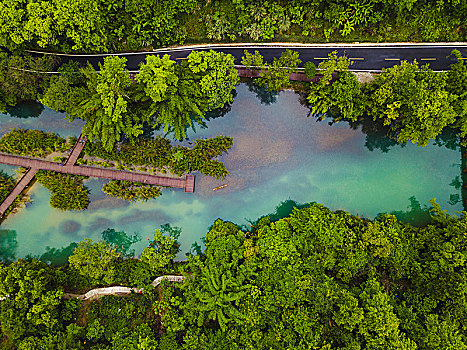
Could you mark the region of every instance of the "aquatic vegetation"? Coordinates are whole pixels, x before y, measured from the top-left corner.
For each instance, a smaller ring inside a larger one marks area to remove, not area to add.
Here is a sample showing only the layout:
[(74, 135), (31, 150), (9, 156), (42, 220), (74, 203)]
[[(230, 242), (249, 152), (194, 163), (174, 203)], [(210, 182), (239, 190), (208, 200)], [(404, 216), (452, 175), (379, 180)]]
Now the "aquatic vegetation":
[[(217, 178), (221, 178), (229, 174), (223, 163), (213, 159), (214, 158), (228, 152), (233, 144), (233, 138), (225, 136), (217, 136), (213, 138), (195, 140), (195, 144), (191, 149), (186, 147), (181, 146), (173, 147), (167, 139), (158, 136), (153, 139), (139, 139), (132, 143), (128, 142), (120, 144), (111, 152), (106, 151), (100, 142), (90, 142), (86, 143), (83, 153), (88, 156), (101, 158), (105, 161), (111, 161), (122, 162), (128, 165), (151, 166), (161, 170), (165, 167), (168, 167), (172, 173), (179, 175), (196, 171), (206, 175), (213, 176)], [(120, 164), (121, 167), (125, 166)]]
[(56, 173), (56, 172), (40, 170), (36, 175), (36, 180), (51, 192), (50, 203), (51, 207), (63, 210), (83, 210), (87, 208), (89, 204), (89, 190), (83, 185), (83, 181), (87, 177), (67, 174)]
[(126, 181), (112, 180), (102, 186), (102, 191), (110, 196), (119, 198), (130, 201), (140, 201), (144, 202), (150, 199), (155, 199), (161, 195), (161, 191), (160, 187), (153, 185), (143, 183)]
[(0, 138), (0, 152), (15, 154), (23, 156), (27, 156), (44, 157), (54, 152), (63, 152), (71, 148), (72, 144), (67, 143), (66, 140), (54, 133), (50, 132), (45, 132), (38, 130), (14, 129), (7, 133)]

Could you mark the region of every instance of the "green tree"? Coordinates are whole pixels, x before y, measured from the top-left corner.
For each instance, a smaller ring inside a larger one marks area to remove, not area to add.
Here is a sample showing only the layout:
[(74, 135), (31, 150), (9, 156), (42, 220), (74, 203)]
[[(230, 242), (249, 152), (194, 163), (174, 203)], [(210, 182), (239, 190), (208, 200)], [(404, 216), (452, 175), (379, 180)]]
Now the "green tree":
[(288, 86), (290, 82), (289, 77), (291, 73), (296, 73), (298, 66), (301, 62), (298, 52), (292, 51), (288, 49), (286, 51), (282, 52), (280, 58), (274, 58), (272, 64), (267, 64), (265, 69), (260, 80), (261, 84), (265, 86), (271, 91), (278, 91), (282, 88)]
[(50, 76), (41, 72), (51, 71), (58, 65), (59, 60), (56, 56), (48, 55), (42, 57), (36, 58), (26, 55), (14, 55), (8, 56), (5, 52), (0, 52), (0, 110), (4, 111), (7, 105), (13, 106), (22, 100), (36, 100), (48, 87)]
[(316, 67), (314, 63), (310, 62), (306, 62), (304, 65), (305, 70), (305, 74), (307, 78), (311, 79), (315, 76), (316, 72)]
[(177, 240), (180, 233), (179, 231), (166, 231), (163, 226), (161, 230), (155, 230), (154, 238), (149, 247), (145, 248), (141, 254), (141, 261), (147, 264), (154, 273), (166, 269), (176, 256), (179, 251), (179, 244)]
[(55, 332), (63, 328), (60, 316), (61, 299), (63, 294), (63, 288), (58, 286), (55, 279), (54, 273), (45, 263), (35, 260), (28, 262), (23, 260), (19, 260), (8, 266), (0, 265), (0, 295), (6, 297), (0, 304), (0, 322), (2, 330), (5, 336), (15, 342), (17, 342), (29, 336), (42, 335)]
[[(457, 63), (451, 65), (451, 69), (446, 74), (446, 89), (451, 95), (453, 99), (451, 104), (457, 116), (457, 119), (454, 125), (459, 128), (461, 137), (464, 138), (467, 134), (467, 65), (462, 58), (462, 56), (458, 50), (453, 50), (452, 54), (458, 59)], [(467, 141), (463, 140), (464, 144)]]
[(210, 111), (224, 106), (233, 102), (233, 97), (232, 92), (239, 81), (238, 73), (234, 67), (234, 58), (232, 55), (210, 50), (212, 51), (192, 51), (188, 57), (188, 66), (193, 73), (201, 76), (199, 82), (202, 94), (204, 98), (204, 111)]
[(102, 2), (94, 0), (61, 0), (53, 2), (55, 6), (54, 11), (54, 25), (60, 35), (67, 38), (68, 42), (63, 43), (64, 50), (87, 51), (108, 51), (110, 44), (109, 32), (105, 29), (108, 25), (106, 18), (109, 16), (110, 8), (102, 6)]
[[(330, 53), (327, 60), (320, 62), (318, 67), (323, 75), (317, 83), (311, 83), (309, 94), (307, 98), (311, 105), (312, 113), (317, 114), (331, 114), (336, 121), (341, 117), (345, 119), (354, 121), (364, 113), (366, 102), (365, 97), (361, 89), (361, 85), (357, 80), (354, 74), (348, 71), (348, 67), (353, 63), (345, 57), (341, 56), (337, 56), (337, 51)], [(332, 82), (334, 75), (336, 80)]]
[(403, 61), (400, 65), (386, 69), (369, 84), (365, 90), (367, 95), (371, 96), (369, 99), (368, 114), (372, 115), (374, 120), (382, 119), (385, 125), (389, 125), (396, 134), (398, 142), (411, 141), (422, 146), (426, 145), (428, 141), (439, 135), (445, 126), (452, 124), (455, 120), (456, 115), (452, 105), (452, 98), (446, 89), (446, 73), (435, 73), (426, 66), (419, 67), (417, 62), (410, 63)]
[(167, 55), (160, 57), (148, 56), (146, 63), (141, 65), (140, 72), (136, 75), (136, 79), (140, 84), (137, 88), (136, 99), (146, 106), (142, 107), (143, 113), (147, 118), (152, 118), (155, 125), (164, 125), (164, 133), (173, 130), (175, 138), (180, 139), (186, 136), (186, 128), (192, 125), (192, 118), (200, 122), (206, 112), (222, 107), (226, 104), (233, 102), (232, 92), (239, 79), (233, 64), (233, 56), (212, 51), (208, 52), (198, 52), (194, 51), (189, 56), (187, 61), (177, 64)]
[(142, 133), (142, 127), (143, 117), (131, 109), (128, 105), (132, 100), (129, 94), (131, 83), (130, 76), (125, 64), (127, 59), (114, 56), (107, 56), (104, 60), (104, 65), (99, 65), (100, 69), (98, 74), (90, 65), (82, 71), (87, 80), (88, 96), (75, 108), (70, 116), (71, 120), (78, 118), (85, 120), (86, 124), (82, 131), (92, 140), (96, 139), (100, 140), (105, 148), (108, 152), (112, 151), (116, 142), (121, 140), (122, 134), (131, 139)]
[(89, 238), (78, 243), (78, 246), (74, 249), (73, 254), (68, 259), (70, 266), (77, 270), (81, 275), (89, 277), (93, 283), (112, 284), (116, 275), (116, 262), (120, 257), (120, 253), (113, 247), (108, 242), (102, 241), (95, 243)]

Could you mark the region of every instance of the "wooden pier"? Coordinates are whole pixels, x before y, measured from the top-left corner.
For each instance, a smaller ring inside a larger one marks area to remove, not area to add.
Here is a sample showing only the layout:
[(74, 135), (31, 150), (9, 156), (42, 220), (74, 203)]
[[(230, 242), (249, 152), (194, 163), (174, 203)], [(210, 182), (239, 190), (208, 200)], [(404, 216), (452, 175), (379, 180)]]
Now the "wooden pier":
[(86, 137), (81, 135), (72, 150), (65, 164), (57, 163), (37, 158), (0, 153), (0, 163), (27, 168), (29, 169), (15, 186), (12, 191), (0, 206), (0, 216), (3, 216), (9, 206), (13, 203), (15, 199), (27, 186), (38, 170), (45, 170), (68, 174), (117, 180), (136, 182), (165, 187), (171, 187), (183, 189), (188, 193), (194, 193), (195, 175), (187, 175), (183, 178), (176, 178), (138, 173), (128, 171), (79, 165), (74, 165), (86, 143)]

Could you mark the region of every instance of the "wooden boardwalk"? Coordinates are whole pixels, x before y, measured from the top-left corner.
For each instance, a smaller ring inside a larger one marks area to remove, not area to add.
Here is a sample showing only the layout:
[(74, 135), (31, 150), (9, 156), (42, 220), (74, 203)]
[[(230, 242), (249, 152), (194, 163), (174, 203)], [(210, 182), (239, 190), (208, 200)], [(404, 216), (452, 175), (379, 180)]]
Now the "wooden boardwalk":
[(80, 135), (80, 136), (74, 146), (66, 162), (66, 165), (74, 165), (84, 147), (87, 140), (87, 137), (84, 135)]
[(184, 178), (175, 178), (137, 173), (128, 171), (94, 167), (79, 165), (81, 166), (74, 165), (85, 145), (87, 139), (86, 136), (80, 136), (73, 148), (65, 164), (57, 163), (37, 158), (0, 153), (0, 163), (23, 167), (29, 169), (15, 186), (12, 191), (0, 206), (0, 216), (3, 216), (5, 212), (15, 199), (27, 186), (38, 170), (45, 170), (68, 174), (79, 175), (90, 177), (104, 178), (109, 179), (144, 183), (158, 186), (180, 188), (189, 194), (194, 192), (195, 175), (188, 175)]
[(194, 180), (190, 177), (194, 175), (189, 175), (184, 178), (175, 178), (130, 172), (128, 171), (94, 167), (88, 166), (65, 165), (36, 158), (5, 154), (0, 154), (0, 163), (29, 168), (53, 171), (61, 173), (93, 177), (144, 183), (160, 186), (185, 189), (186, 192), (192, 192), (193, 185), (187, 187), (187, 182), (191, 184)]
[(19, 195), (20, 195), (34, 177), (38, 170), (39, 169), (33, 168), (27, 169), (27, 171), (17, 183), (13, 189), (6, 198), (0, 205), (0, 215), (2, 216)]

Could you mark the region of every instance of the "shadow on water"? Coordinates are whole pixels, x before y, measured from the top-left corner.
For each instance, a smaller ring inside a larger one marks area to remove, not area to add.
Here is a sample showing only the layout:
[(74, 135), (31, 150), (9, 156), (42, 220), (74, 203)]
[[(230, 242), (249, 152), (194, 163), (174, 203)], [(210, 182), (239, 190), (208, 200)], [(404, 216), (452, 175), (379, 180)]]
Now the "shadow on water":
[[(301, 204), (291, 199), (287, 199), (287, 200), (280, 202), (275, 208), (274, 212), (264, 215), (260, 217), (254, 221), (248, 220), (251, 226), (256, 226), (261, 219), (268, 217), (271, 222), (274, 222), (289, 216), (292, 212), (294, 208), (302, 209), (316, 203), (317, 202), (312, 202)], [(249, 228), (245, 226), (241, 228), (249, 230)]]
[(249, 79), (246, 83), (247, 86), (249, 91), (254, 93), (257, 99), (259, 99), (261, 104), (268, 105), (276, 103), (277, 97), (280, 94), (276, 91), (268, 91), (266, 87), (259, 84), (259, 79)]
[(451, 150), (455, 150), (460, 149), (460, 139), (456, 131), (450, 128), (445, 128), (442, 132), (442, 133), (438, 135), (434, 141), (434, 145), (436, 145), (440, 147), (444, 147)]
[(16, 251), (18, 246), (17, 239), (17, 232), (14, 230), (5, 230), (1, 229), (0, 232), (0, 262), (8, 264), (16, 260)]
[[(120, 252), (125, 257), (134, 257), (134, 250), (129, 248), (131, 245), (141, 240), (140, 234), (129, 235), (122, 231), (117, 231), (109, 228), (101, 233), (102, 239), (111, 245)], [(68, 263), (68, 259), (73, 253), (74, 249), (78, 246), (78, 242), (71, 242), (68, 246), (60, 248), (51, 248), (47, 245), (45, 253), (39, 256), (37, 255), (27, 255), (25, 258), (30, 260), (35, 258), (45, 262), (53, 266), (61, 266)], [(16, 239), (16, 231), (8, 232), (6, 239), (0, 230), (0, 260), (2, 261), (11, 262), (15, 260), (15, 256), (14, 252), (17, 246)], [(6, 232), (11, 230), (2, 230)]]
[[(68, 263), (68, 258), (72, 255), (74, 250), (78, 245), (76, 242), (71, 242), (68, 246), (60, 248), (54, 248), (46, 247), (46, 252), (36, 259), (38, 259), (49, 264), (53, 266), (60, 266), (64, 265)], [(31, 259), (33, 256), (28, 256), (27, 258)]]
[[(430, 212), (433, 207), (424, 205), (423, 207), (414, 195), (408, 199), (410, 203), (407, 208), (407, 211), (393, 211), (388, 213), (395, 216), (399, 221), (410, 224), (414, 226), (425, 226), (432, 222)], [(263, 219), (269, 217), (270, 222), (274, 222), (284, 218), (290, 215), (294, 208), (303, 209), (317, 202), (312, 202), (301, 204), (291, 199), (287, 199), (279, 204), (276, 208), (274, 212), (263, 216), (254, 221), (249, 221), (251, 226), (255, 226)], [(244, 225), (243, 230), (250, 230), (250, 227)], [(382, 213), (377, 215), (377, 217), (383, 215)]]
[(398, 143), (395, 137), (388, 126), (383, 125), (383, 121), (379, 120), (374, 121), (370, 118), (362, 118), (356, 122), (349, 122), (350, 128), (356, 130), (361, 126), (361, 130), (365, 135), (365, 147), (370, 151), (380, 150), (381, 152), (386, 153), (393, 147), (405, 147), (406, 143)]
[(108, 227), (106, 230), (101, 233), (102, 239), (108, 243), (112, 246), (124, 256), (127, 257), (133, 257), (135, 253), (134, 249), (130, 249), (131, 245), (142, 240), (140, 234), (136, 233), (132, 235), (127, 234), (123, 231), (117, 231)]
[[(432, 206), (428, 207), (425, 205), (422, 206), (415, 196), (409, 197), (409, 204), (406, 211), (392, 211), (388, 214), (394, 215), (399, 221), (410, 224), (414, 226), (421, 227), (425, 226), (431, 223), (432, 219), (430, 213)], [(381, 213), (376, 216), (379, 217), (384, 214)]]
[(44, 110), (44, 106), (39, 102), (32, 100), (26, 100), (28, 101), (23, 101), (14, 106), (7, 106), (6, 109), (7, 112), (10, 116), (18, 118), (34, 118), (39, 117), (43, 110)]
[[(191, 126), (189, 125), (185, 126), (185, 134), (189, 130), (193, 131), (196, 135), (197, 128), (204, 129), (208, 128), (207, 122), (218, 118), (222, 118), (228, 114), (231, 110), (232, 104), (225, 104), (224, 106), (205, 113), (201, 119), (193, 115), (190, 116), (191, 122)], [(175, 141), (184, 141), (176, 139), (174, 135), (173, 130), (170, 130), (166, 133), (164, 133), (164, 125), (153, 126), (149, 123), (145, 122), (142, 129), (143, 133), (138, 137), (143, 139), (148, 138), (153, 138), (156, 131), (164, 137), (172, 139)], [(234, 98), (237, 96), (236, 90), (232, 90), (232, 94)], [(184, 139), (189, 141), (189, 138)]]

